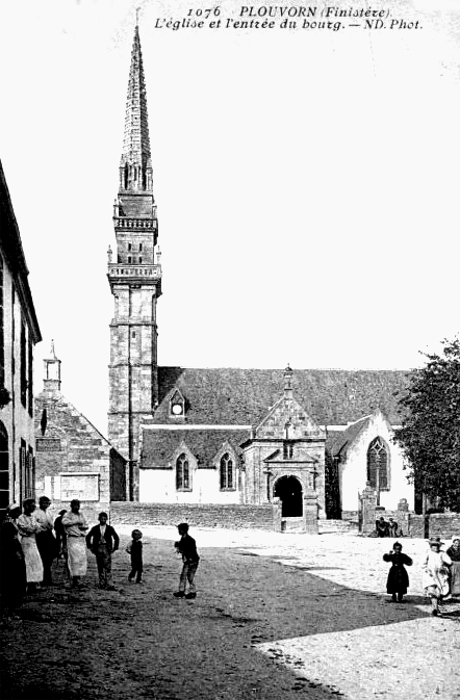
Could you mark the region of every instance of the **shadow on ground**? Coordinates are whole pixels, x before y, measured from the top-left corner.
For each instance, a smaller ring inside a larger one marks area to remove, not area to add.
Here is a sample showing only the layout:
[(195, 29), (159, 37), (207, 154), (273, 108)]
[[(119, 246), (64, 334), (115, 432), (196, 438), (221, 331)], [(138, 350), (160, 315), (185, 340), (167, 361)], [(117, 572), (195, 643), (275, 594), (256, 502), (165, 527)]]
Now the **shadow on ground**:
[(239, 549), (201, 549), (202, 560), (197, 574), (198, 598), (192, 601), (173, 598), (181, 565), (172, 552), (171, 543), (156, 541), (146, 565), (145, 582), (140, 585), (127, 583), (128, 560), (122, 551), (114, 556), (114, 581), (118, 590), (114, 592), (98, 591), (94, 559), (90, 563), (86, 589), (76, 593), (64, 587), (65, 577), (62, 562), (54, 572), (57, 585), (27, 600), (19, 614), (20, 618), (2, 626), (0, 634), (1, 700), (82, 700), (144, 698), (163, 700), (285, 700), (304, 698), (311, 700), (328, 700), (341, 696), (338, 691), (297, 675), (274, 662), (255, 647), (262, 642), (396, 623), (423, 617), (427, 614), (416, 607), (427, 600), (410, 596), (405, 604), (391, 604), (386, 596), (358, 591), (327, 581), (305, 569), (282, 565), (269, 556), (249, 556)]

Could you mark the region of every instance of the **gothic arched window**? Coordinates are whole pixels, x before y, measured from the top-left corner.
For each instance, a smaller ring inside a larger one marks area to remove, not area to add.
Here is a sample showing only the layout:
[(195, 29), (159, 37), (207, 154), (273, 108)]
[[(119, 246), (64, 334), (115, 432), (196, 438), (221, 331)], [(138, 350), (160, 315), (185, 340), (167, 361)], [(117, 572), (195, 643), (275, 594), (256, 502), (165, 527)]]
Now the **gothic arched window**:
[(183, 453), (176, 459), (176, 490), (191, 490), (190, 467), (189, 462), (185, 454)]
[(378, 478), (379, 480), (379, 490), (389, 490), (389, 462), (388, 449), (384, 440), (379, 436), (370, 443), (367, 454), (367, 480), (372, 488), (378, 488)]
[(220, 490), (235, 490), (235, 483), (234, 464), (229, 453), (225, 453), (222, 457), (220, 461)]

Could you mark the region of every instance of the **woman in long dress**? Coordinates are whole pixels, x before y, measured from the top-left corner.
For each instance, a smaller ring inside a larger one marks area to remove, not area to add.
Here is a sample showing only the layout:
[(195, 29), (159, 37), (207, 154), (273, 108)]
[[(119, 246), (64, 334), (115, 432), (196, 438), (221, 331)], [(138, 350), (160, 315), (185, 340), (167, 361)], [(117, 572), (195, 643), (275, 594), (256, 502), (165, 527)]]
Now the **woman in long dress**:
[(430, 549), (426, 556), (423, 566), (423, 577), (422, 581), (427, 595), (431, 598), (432, 612), (433, 617), (439, 615), (439, 601), (449, 594), (449, 582), (451, 559), (446, 553), (441, 551), (442, 542), (438, 539), (430, 539), (429, 542)]
[(41, 526), (37, 522), (33, 514), (36, 508), (36, 504), (33, 498), (24, 499), (23, 506), (23, 514), (18, 517), (17, 521), (17, 525), (21, 539), (21, 544), (25, 559), (27, 583), (28, 592), (32, 592), (40, 588), (44, 573), (42, 561), (39, 552), (36, 541), (36, 534), (41, 530)]
[(71, 579), (71, 585), (78, 588), (82, 586), (81, 578), (86, 575), (87, 569), (87, 551), (85, 534), (88, 529), (88, 525), (84, 516), (80, 511), (80, 501), (77, 499), (73, 499), (70, 504), (71, 510), (65, 513), (62, 518), (62, 524), (66, 533), (67, 543), (68, 568)]
[(409, 586), (409, 576), (404, 566), (411, 566), (413, 562), (411, 558), (402, 552), (402, 546), (399, 542), (395, 542), (393, 546), (393, 550), (388, 553), (383, 555), (383, 560), (392, 564), (388, 574), (387, 583), (387, 593), (392, 595), (392, 600), (396, 602), (398, 596), (398, 602), (402, 602)]
[(447, 550), (447, 554), (453, 562), (450, 570), (450, 595), (455, 598), (460, 598), (460, 538), (453, 538), (452, 545)]
[(26, 570), (24, 556), (21, 544), (19, 540), (19, 532), (16, 521), (21, 511), (19, 504), (13, 503), (8, 506), (6, 517), (1, 527), (0, 534), (0, 583), (2, 616), (14, 616), (15, 609), (21, 605), (25, 594), (27, 585), (26, 578)]

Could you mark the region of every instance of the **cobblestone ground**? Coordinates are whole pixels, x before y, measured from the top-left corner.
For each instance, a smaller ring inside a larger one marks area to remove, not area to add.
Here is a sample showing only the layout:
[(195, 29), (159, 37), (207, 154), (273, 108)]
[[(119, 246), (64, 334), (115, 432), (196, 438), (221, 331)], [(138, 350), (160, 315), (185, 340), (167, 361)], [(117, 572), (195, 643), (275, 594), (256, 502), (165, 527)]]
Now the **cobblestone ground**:
[(278, 700), (347, 698), (351, 700), (421, 700), (453, 700), (459, 697), (459, 604), (445, 602), (441, 618), (432, 618), (421, 587), (420, 568), (427, 545), (421, 540), (403, 540), (404, 549), (415, 561), (409, 570), (411, 587), (405, 604), (392, 604), (384, 592), (388, 565), (381, 560), (392, 541), (333, 535), (315, 536), (191, 529), (202, 557), (197, 576), (198, 597), (194, 600), (175, 599), (172, 594), (176, 587), (181, 563), (173, 551), (176, 529), (144, 529), (145, 582), (140, 585), (128, 583), (129, 558), (123, 549), (129, 539), (128, 530), (120, 529), (122, 550), (113, 556), (115, 592), (98, 591), (95, 562), (92, 556), (84, 590), (75, 593), (66, 587), (63, 562), (54, 570), (55, 586), (27, 599), (17, 619), (2, 623), (0, 631), (1, 700), (79, 700), (148, 698), (158, 700)]

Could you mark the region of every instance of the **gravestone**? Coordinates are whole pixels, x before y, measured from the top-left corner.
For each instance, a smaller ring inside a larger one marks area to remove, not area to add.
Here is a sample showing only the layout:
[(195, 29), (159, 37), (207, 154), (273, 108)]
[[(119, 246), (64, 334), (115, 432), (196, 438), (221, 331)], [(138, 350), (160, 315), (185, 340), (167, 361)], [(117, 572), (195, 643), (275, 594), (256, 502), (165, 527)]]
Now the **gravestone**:
[(375, 491), (368, 482), (360, 497), (362, 515), (361, 520), (361, 529), (360, 533), (364, 536), (368, 536), (376, 530), (376, 519), (377, 497), (376, 491)]

